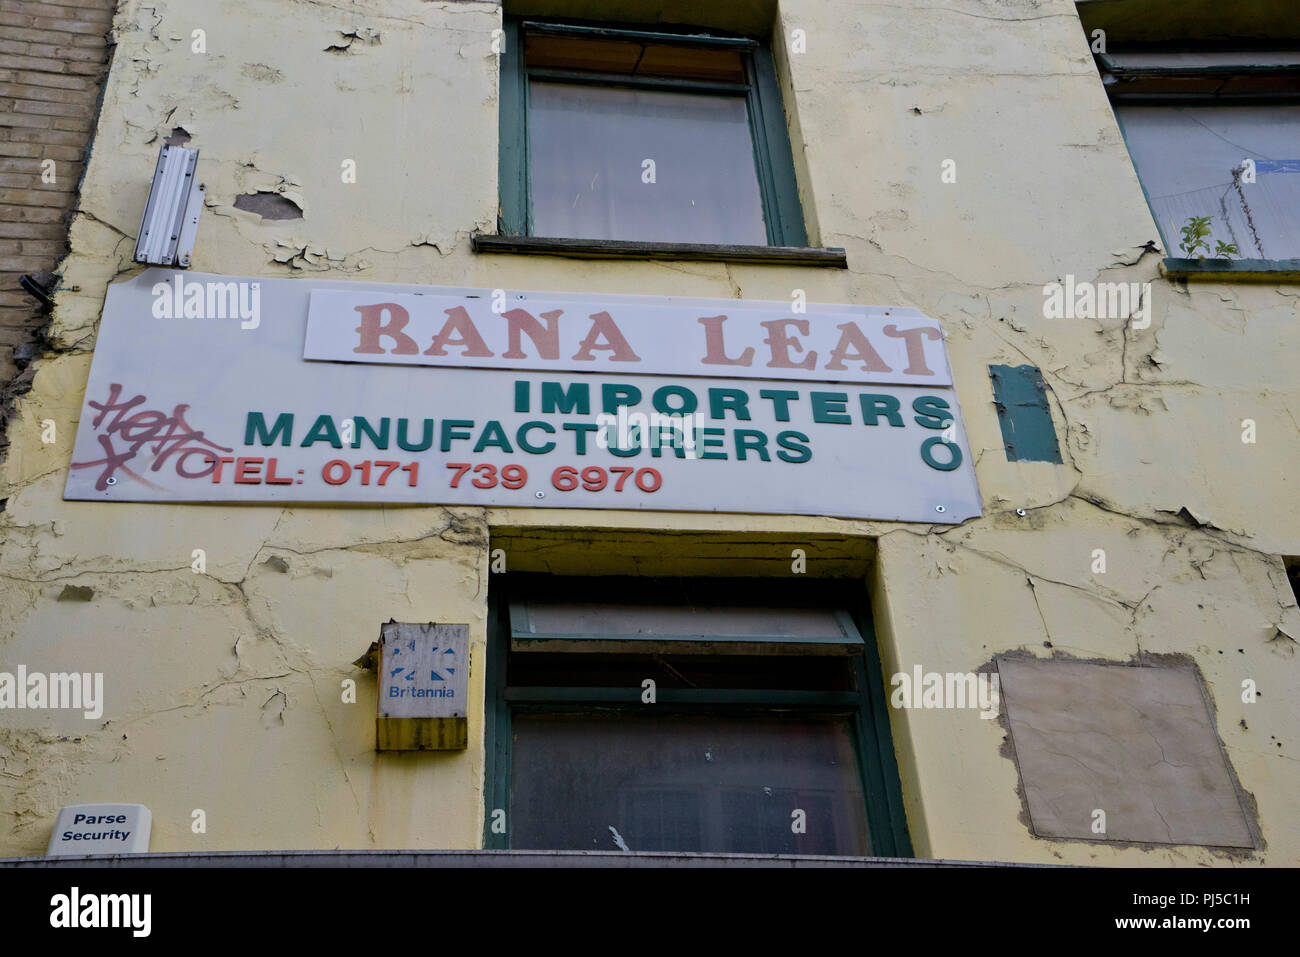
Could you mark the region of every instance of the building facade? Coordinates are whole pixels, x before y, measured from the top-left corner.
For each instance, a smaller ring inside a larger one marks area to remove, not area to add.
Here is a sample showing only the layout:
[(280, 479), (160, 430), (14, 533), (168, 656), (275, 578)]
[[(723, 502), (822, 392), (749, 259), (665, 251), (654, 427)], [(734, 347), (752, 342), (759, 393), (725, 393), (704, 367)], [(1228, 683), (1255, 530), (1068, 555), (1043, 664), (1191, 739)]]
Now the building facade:
[[(89, 0), (66, 4), (47, 4), (26, 0), (14, 0), (0, 15), (4, 42), (0, 54), (0, 210), (0, 422), (11, 409), (11, 399), (27, 390), (33, 372), (29, 361), (40, 353), (48, 309), (41, 297), (52, 278), (52, 271), (67, 251), (67, 231), (96, 117), (109, 57), (109, 28), (116, 5), (110, 0)], [(35, 285), (30, 289), (23, 286), (24, 275)]]
[[(152, 812), (151, 852), (512, 848), (810, 854), (1112, 865), (1294, 865), (1300, 857), (1297, 678), (1300, 615), (1290, 565), (1300, 551), (1297, 296), (1300, 32), (1282, 3), (1239, 4), (1230, 22), (1210, 4), (1089, 0), (949, 0), (915, 9), (863, 0), (757, 0), (745, 3), (367, 0), (344, 6), (298, 0), (122, 0), (113, 16), (111, 65), (59, 276), (47, 346), (10, 420), (0, 495), (0, 746), (0, 857), (44, 855), (65, 806), (140, 803)], [(203, 207), (188, 269), (137, 263), (134, 249), (162, 145), (197, 150)], [(699, 451), (607, 449), (596, 418), (620, 411), (700, 415)], [(455, 657), (447, 710), (399, 712), (389, 697), (402, 640)], [(30, 678), (89, 675), (76, 708)]]

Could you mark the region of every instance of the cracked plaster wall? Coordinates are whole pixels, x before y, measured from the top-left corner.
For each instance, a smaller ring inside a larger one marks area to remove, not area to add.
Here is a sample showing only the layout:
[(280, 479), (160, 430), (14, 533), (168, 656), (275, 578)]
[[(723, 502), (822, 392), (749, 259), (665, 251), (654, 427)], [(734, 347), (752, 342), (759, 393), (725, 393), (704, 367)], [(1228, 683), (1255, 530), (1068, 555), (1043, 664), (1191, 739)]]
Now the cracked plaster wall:
[[(590, 262), (471, 254), (469, 232), (491, 229), (496, 217), (497, 67), (489, 46), (501, 12), (490, 2), (264, 0), (125, 0), (115, 19), (116, 52), (53, 319), (52, 345), (14, 422), (0, 493), (0, 642), (5, 663), (106, 672), (106, 726), (55, 713), (0, 713), (0, 855), (42, 853), (59, 806), (93, 800), (138, 800), (154, 810), (154, 850), (478, 846), (482, 827), (482, 672), (489, 529), (547, 526), (560, 553), (587, 528), (727, 533), (740, 542), (808, 535), (815, 563), (818, 537), (878, 540), (870, 578), (884, 671), (974, 671), (1005, 651), (1134, 662), (1149, 654), (1190, 654), (1216, 703), (1219, 733), (1244, 789), (1256, 799), (1265, 850), (1246, 859), (1284, 865), (1300, 861), (1295, 685), (1300, 618), (1278, 555), (1300, 553), (1300, 509), (1287, 483), (1300, 466), (1295, 336), (1300, 286), (1172, 284), (1158, 276), (1157, 234), (1069, 0), (947, 0), (931, 4), (783, 1), (778, 30), (805, 29), (807, 53), (779, 55), (811, 243), (846, 247), (848, 271), (695, 263)], [(787, 300), (800, 287), (811, 301), (910, 305), (942, 320), (985, 504), (985, 516), (954, 529), (796, 517), (422, 508), (239, 508), (75, 503), (60, 500), (106, 283), (135, 272), (130, 254), (159, 141), (180, 126), (193, 138), (208, 196), (192, 268), (225, 274)], [(918, 711), (891, 714), (915, 853), (933, 857), (1095, 863), (1224, 863), (1224, 856), (1199, 848), (1140, 849), (1036, 840), (1020, 821), (1016, 767), (1000, 753), (1002, 728), (966, 712)], [(374, 685), (349, 665), (388, 618), (470, 622), (474, 661), (468, 753), (378, 756), (373, 750)], [(1065, 464), (1006, 462), (987, 370), (995, 362), (1042, 369)], [(1064, 278), (1152, 283), (1151, 324), (1042, 318), (1043, 285)], [(304, 211), (302, 219), (268, 220), (233, 205), (240, 194), (277, 191)], [(669, 536), (652, 547), (689, 564), (698, 538)], [(56, 601), (67, 584), (93, 587), (92, 601)], [(1256, 704), (1240, 704), (1240, 681), (1252, 677), (1263, 692)], [(339, 703), (339, 681), (358, 678), (358, 704)], [(1241, 444), (1240, 419), (1257, 420), (1258, 444)], [(208, 834), (190, 833), (191, 809), (208, 811)], [(208, 575), (190, 572), (191, 549), (207, 550)], [(40, 421), (59, 422), (58, 442), (41, 444)], [(957, 183), (940, 183), (942, 160), (956, 160)], [(207, 54), (191, 53), (193, 29), (206, 30)], [(1107, 573), (1090, 573), (1095, 548), (1107, 551)], [(340, 181), (345, 159), (356, 160), (357, 183)]]

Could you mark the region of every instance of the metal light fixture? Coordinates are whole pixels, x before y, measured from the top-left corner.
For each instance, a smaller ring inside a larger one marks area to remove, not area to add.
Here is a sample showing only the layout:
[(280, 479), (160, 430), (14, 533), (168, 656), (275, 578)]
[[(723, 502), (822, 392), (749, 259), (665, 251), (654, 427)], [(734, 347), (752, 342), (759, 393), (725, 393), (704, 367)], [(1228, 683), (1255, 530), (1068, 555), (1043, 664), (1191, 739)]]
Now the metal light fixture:
[(157, 265), (186, 267), (190, 266), (199, 217), (203, 206), (203, 186), (196, 183), (196, 169), (199, 150), (163, 144), (160, 151), (142, 221), (134, 256), (134, 261)]

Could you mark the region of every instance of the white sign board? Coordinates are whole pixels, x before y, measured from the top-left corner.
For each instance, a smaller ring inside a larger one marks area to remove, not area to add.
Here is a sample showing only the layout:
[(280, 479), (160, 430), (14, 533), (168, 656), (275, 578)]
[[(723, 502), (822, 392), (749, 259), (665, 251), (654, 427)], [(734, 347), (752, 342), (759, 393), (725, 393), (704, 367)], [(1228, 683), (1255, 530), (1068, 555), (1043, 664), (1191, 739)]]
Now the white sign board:
[(383, 626), (380, 643), (379, 710), (381, 717), (406, 718), (445, 717), (465, 717), (468, 682), (468, 626), (464, 624), (431, 624), (388, 623)]
[(150, 810), (142, 804), (87, 804), (65, 807), (60, 811), (47, 852), (47, 856), (78, 856), (104, 854), (144, 853), (148, 851), (152, 819)]
[(796, 313), (786, 304), (716, 301), (668, 299), (615, 302), (617, 296), (594, 302), (543, 294), (483, 290), (470, 294), (402, 294), (370, 289), (347, 291), (316, 289), (311, 293), (305, 353), (308, 359), (453, 367), (748, 378), (951, 386), (940, 325), (915, 309), (835, 306)]
[(391, 621), (382, 627), (379, 645), (379, 675), (376, 732), (376, 745), (379, 750), (463, 750), (469, 746), (466, 704), (469, 668), (468, 624), (400, 623)]
[[(800, 313), (785, 303), (579, 294), (509, 293), (514, 302), (540, 303), (535, 321), (491, 311), (494, 291), (181, 274), (155, 269), (109, 288), (65, 493), (67, 499), (108, 501), (353, 502), (803, 514), (953, 524), (980, 514), (981, 504), (957, 400), (938, 333), (938, 323), (913, 311), (810, 304)], [(387, 302), (403, 307), (410, 321), (397, 330), (390, 308), (368, 324), (361, 309)], [(718, 318), (723, 342), (710, 345), (708, 322)], [(448, 329), (435, 322), (460, 308), (466, 314)], [(415, 364), (401, 337), (408, 331), (419, 350)], [(710, 364), (710, 354), (750, 363)], [(621, 341), (638, 359), (624, 362)], [(445, 356), (428, 354), (435, 340)]]

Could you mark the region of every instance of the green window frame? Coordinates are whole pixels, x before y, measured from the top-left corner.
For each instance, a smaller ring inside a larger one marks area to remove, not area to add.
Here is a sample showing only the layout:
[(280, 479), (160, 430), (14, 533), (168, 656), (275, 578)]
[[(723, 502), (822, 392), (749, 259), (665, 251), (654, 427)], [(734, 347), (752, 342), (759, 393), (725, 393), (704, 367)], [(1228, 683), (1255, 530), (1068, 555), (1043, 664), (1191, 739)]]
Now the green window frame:
[[(765, 44), (752, 38), (720, 36), (701, 32), (683, 33), (628, 29), (507, 16), (503, 18), (504, 47), (500, 57), (499, 237), (533, 237), (528, 148), (529, 87), (531, 77), (601, 85), (705, 93), (726, 92), (745, 95), (768, 246), (776, 247), (806, 247), (807, 237), (782, 99), (771, 53)], [(625, 40), (740, 52), (745, 64), (745, 83), (732, 83), (575, 70), (530, 68), (525, 61), (523, 40), (529, 32), (578, 38)], [(569, 240), (576, 237), (546, 237)]]
[[(887, 706), (887, 693), (870, 615), (860, 585), (842, 581), (808, 581), (795, 583), (765, 579), (710, 579), (709, 594), (721, 602), (760, 595), (762, 601), (794, 601), (847, 610), (847, 616), (836, 616), (861, 642), (862, 654), (846, 655), (831, 651), (851, 670), (852, 690), (800, 690), (781, 688), (659, 688), (654, 706), (641, 703), (641, 685), (610, 687), (510, 686), (506, 677), (512, 639), (511, 606), (520, 594), (585, 596), (637, 593), (649, 595), (676, 594), (674, 579), (605, 577), (571, 578), (516, 573), (493, 576), (489, 605), (486, 674), (486, 735), (484, 848), (511, 849), (512, 715), (522, 712), (567, 713), (610, 710), (642, 713), (651, 706), (663, 713), (695, 712), (849, 717), (854, 736), (873, 857), (913, 857)], [(497, 809), (505, 809), (505, 833), (493, 832)]]

